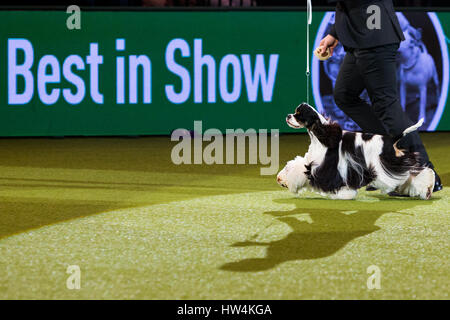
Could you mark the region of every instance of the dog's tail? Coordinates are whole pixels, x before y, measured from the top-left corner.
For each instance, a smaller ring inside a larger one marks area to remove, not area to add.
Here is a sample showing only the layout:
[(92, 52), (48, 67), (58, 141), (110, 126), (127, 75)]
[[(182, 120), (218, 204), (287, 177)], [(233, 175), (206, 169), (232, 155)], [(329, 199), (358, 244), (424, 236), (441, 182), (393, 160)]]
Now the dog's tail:
[(422, 126), (424, 122), (424, 118), (422, 118), (415, 124), (405, 129), (400, 137), (399, 136), (395, 142), (394, 141), (393, 147), (395, 151), (397, 157), (400, 157), (404, 155), (404, 150), (398, 149), (397, 144), (403, 137), (410, 133), (415, 131)]
[[(424, 118), (422, 118), (414, 125), (405, 129), (403, 132), (402, 137), (403, 137), (408, 134), (414, 131), (415, 131), (422, 126), (424, 122)], [(401, 139), (400, 137), (399, 141)]]

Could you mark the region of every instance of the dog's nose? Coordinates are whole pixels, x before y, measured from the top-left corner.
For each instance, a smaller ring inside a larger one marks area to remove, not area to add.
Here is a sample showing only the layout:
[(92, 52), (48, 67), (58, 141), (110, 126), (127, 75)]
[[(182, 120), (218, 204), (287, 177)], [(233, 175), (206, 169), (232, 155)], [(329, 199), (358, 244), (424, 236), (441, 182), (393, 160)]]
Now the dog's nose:
[(277, 177), (277, 182), (280, 183), (281, 182), (281, 178), (279, 177)]
[(292, 114), (288, 114), (287, 117), (287, 119), (290, 119), (292, 116)]

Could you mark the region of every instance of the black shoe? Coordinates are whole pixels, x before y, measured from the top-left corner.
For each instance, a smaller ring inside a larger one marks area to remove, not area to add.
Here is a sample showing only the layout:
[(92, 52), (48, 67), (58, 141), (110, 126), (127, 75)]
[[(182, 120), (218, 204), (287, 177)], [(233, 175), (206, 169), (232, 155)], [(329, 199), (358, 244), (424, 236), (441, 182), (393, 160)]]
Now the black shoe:
[(435, 174), (435, 182), (433, 192), (435, 192), (439, 191), (443, 189), (443, 184), (442, 186), (441, 180), (437, 173), (433, 170)]
[(377, 191), (378, 189), (378, 188), (371, 186), (367, 186), (366, 189), (366, 191)]

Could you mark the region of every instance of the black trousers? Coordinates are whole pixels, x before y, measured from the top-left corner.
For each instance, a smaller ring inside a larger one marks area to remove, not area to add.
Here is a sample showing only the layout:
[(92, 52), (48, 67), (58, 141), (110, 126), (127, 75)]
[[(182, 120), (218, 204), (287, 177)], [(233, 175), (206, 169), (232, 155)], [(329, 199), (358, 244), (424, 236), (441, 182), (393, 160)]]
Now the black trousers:
[[(414, 124), (404, 112), (400, 104), (397, 87), (397, 81), (396, 58), (399, 44), (391, 44), (367, 49), (348, 49), (337, 78), (334, 90), (334, 98), (337, 106), (359, 125), (364, 132), (391, 136), (394, 138), (400, 136), (404, 130)], [(418, 133), (414, 132), (408, 135), (399, 142), (399, 147), (414, 152), (418, 152), (421, 156), (422, 163), (432, 167), (427, 153)], [(372, 105), (368, 104), (359, 97), (366, 88)]]

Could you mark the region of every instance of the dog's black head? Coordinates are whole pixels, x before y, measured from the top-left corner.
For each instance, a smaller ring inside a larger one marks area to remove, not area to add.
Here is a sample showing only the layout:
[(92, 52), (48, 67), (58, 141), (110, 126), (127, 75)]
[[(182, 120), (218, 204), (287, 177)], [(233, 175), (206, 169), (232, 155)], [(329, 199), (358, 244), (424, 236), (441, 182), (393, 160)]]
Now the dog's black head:
[(309, 129), (316, 123), (322, 123), (326, 122), (325, 118), (318, 113), (313, 107), (306, 103), (303, 103), (298, 106), (293, 114), (288, 114), (286, 121), (289, 126), (296, 129), (305, 127)]
[(329, 121), (323, 116), (316, 111), (313, 107), (306, 103), (303, 103), (298, 106), (293, 114), (288, 114), (286, 121), (289, 126), (296, 129), (306, 127), (310, 133), (311, 133), (325, 146), (331, 148), (337, 148), (342, 137), (342, 130), (338, 123)]

